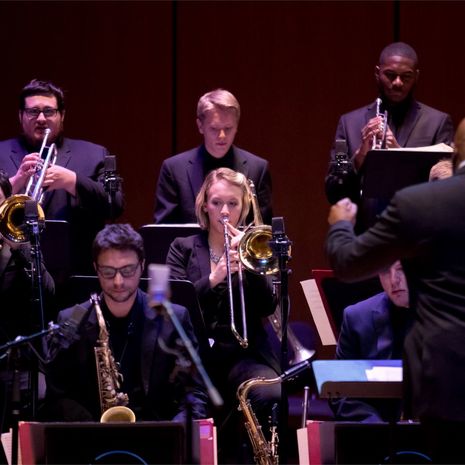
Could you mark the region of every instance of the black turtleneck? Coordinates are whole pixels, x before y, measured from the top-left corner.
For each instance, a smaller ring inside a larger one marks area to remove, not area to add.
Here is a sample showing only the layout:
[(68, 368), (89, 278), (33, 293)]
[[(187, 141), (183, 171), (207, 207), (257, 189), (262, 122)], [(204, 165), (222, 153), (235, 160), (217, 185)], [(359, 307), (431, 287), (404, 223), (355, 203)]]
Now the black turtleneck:
[(227, 153), (221, 158), (217, 158), (211, 155), (206, 149), (203, 144), (200, 151), (202, 157), (203, 165), (203, 173), (205, 178), (208, 173), (213, 170), (224, 167), (234, 169), (234, 153), (232, 145)]

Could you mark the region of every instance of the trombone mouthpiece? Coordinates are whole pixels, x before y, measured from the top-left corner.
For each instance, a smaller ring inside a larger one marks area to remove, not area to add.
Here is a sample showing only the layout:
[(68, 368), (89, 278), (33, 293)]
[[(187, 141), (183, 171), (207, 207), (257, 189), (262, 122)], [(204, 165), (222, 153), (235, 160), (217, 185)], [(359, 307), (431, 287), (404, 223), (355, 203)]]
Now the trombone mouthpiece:
[(222, 215), (220, 220), (219, 221), (223, 224), (225, 224), (229, 222), (229, 216), (227, 215)]
[(51, 131), (50, 128), (46, 127), (48, 128), (45, 128), (44, 132), (47, 137), (49, 135)]

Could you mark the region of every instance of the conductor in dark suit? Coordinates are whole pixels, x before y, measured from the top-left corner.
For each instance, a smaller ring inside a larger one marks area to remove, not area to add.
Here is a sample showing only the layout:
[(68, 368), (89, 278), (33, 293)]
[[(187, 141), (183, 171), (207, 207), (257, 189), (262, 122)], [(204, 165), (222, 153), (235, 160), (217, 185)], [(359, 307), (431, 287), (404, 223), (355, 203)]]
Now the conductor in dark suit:
[[(453, 124), (449, 115), (417, 101), (413, 95), (419, 78), (418, 58), (414, 49), (406, 43), (396, 42), (385, 47), (381, 53), (374, 74), (378, 89), (378, 95), (381, 99), (380, 113), (387, 111), (387, 122), (385, 140), (381, 147), (380, 139), (384, 131), (382, 117), (376, 115), (377, 106), (374, 100), (369, 104), (341, 116), (337, 126), (334, 143), (330, 155), (329, 167), (325, 182), (327, 197), (331, 204), (344, 197), (348, 197), (358, 205), (360, 198), (361, 179), (363, 175), (363, 168), (366, 155), (372, 149), (374, 137), (378, 148), (421, 147), (442, 143), (450, 144), (453, 139)], [(346, 141), (347, 149), (347, 161), (336, 158), (336, 140)]]
[(154, 222), (159, 224), (166, 223), (195, 223), (197, 220), (195, 212), (195, 199), (207, 174), (211, 171), (222, 167), (226, 167), (242, 173), (254, 183), (263, 220), (267, 224), (271, 224), (272, 213), (271, 180), (268, 161), (238, 147), (233, 144), (238, 128), (240, 116), (240, 105), (232, 93), (222, 89), (217, 89), (203, 95), (199, 100), (197, 107), (197, 127), (204, 140), (202, 145), (164, 160), (160, 170), (156, 191), (156, 201), (154, 217)]
[[(148, 295), (138, 288), (144, 265), (144, 253), (142, 237), (128, 224), (110, 224), (97, 234), (93, 247), (93, 258), (102, 291), (100, 302), (105, 327), (109, 334), (108, 345), (123, 377), (123, 381), (119, 391), (128, 395), (129, 399), (128, 407), (133, 410), (138, 420), (181, 420), (186, 418), (188, 391), (190, 395), (193, 419), (205, 417), (206, 394), (202, 383), (195, 377), (176, 370), (176, 357), (161, 348), (160, 342), (164, 342), (168, 349), (180, 350), (176, 344), (178, 335), (171, 321), (155, 309), (150, 307)], [(79, 339), (63, 350), (52, 344), (50, 354), (53, 359), (47, 369), (46, 418), (54, 420), (77, 421), (98, 421), (104, 409), (100, 402), (100, 395), (107, 396), (111, 393), (105, 388), (106, 382), (98, 382), (98, 371), (94, 347), (103, 347), (98, 341), (101, 328), (97, 318), (95, 308), (87, 302), (82, 305), (87, 309), (79, 329)], [(187, 334), (196, 346), (196, 341), (188, 311), (183, 307), (173, 304), (174, 311)], [(73, 308), (60, 312), (58, 321), (62, 323), (70, 319)], [(103, 377), (106, 373), (100, 370)]]
[(465, 120), (461, 121), (455, 137), (454, 176), (439, 181), (412, 186), (397, 192), (377, 223), (360, 236), (354, 236), (353, 225), (357, 206), (345, 198), (331, 208), (329, 218), (330, 227), (326, 246), (331, 265), (339, 277), (348, 280), (357, 280), (372, 276), (385, 266), (400, 258), (408, 281), (411, 307), (417, 312), (412, 328), (406, 338), (404, 352), (404, 396), (406, 410), (423, 422), (429, 434), (428, 444), (432, 446), (434, 461), (442, 463), (465, 463), (463, 440), (465, 436), (465, 311), (465, 249), (462, 244), (465, 233), (465, 217), (462, 213), (465, 194)]
[[(402, 351), (405, 337), (410, 328), (413, 321), (413, 310), (409, 308), (409, 293), (405, 275), (400, 262), (396, 261), (392, 266), (380, 271), (379, 278), (384, 291), (346, 308), (343, 315), (343, 320), (336, 350), (336, 358), (344, 360), (366, 359), (370, 360), (383, 359), (402, 359)], [(330, 405), (333, 410), (337, 420), (372, 422), (399, 420), (401, 404), (396, 400), (366, 400), (344, 398), (330, 401)]]
[(8, 173), (13, 189), (13, 194), (24, 193), (30, 177), (34, 174), (39, 163), (39, 153), (45, 134), (45, 128), (51, 130), (46, 144), (55, 143), (58, 149), (56, 163), (47, 169), (43, 185), (45, 192), (42, 204), (47, 219), (67, 221), (70, 225), (74, 272), (90, 272), (92, 268), (90, 260), (91, 245), (96, 233), (104, 226), (106, 219), (119, 216), (123, 209), (122, 195), (119, 190), (114, 196), (109, 196), (103, 183), (104, 165), (104, 157), (109, 153), (105, 147), (81, 140), (65, 138), (63, 132), (65, 113), (64, 93), (59, 87), (48, 81), (33, 80), (22, 89), (20, 96), (19, 120), (23, 133), (18, 137), (0, 142), (0, 168)]

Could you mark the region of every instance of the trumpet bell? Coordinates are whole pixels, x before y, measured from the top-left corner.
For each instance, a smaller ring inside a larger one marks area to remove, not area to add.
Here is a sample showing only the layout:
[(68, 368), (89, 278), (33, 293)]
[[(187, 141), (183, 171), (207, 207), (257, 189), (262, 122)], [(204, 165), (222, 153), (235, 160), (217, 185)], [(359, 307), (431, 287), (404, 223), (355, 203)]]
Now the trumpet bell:
[(270, 225), (253, 226), (247, 230), (240, 242), (238, 247), (240, 260), (243, 266), (248, 270), (257, 274), (266, 275), (276, 274), (279, 270), (277, 258), (273, 256), (273, 252), (269, 244), (272, 237), (272, 229)]
[[(32, 197), (22, 194), (17, 194), (6, 199), (0, 206), (0, 234), (9, 241), (16, 243), (23, 243), (28, 242), (28, 238), (25, 220), (25, 205), (27, 200), (32, 200)], [(40, 223), (44, 224), (45, 218), (44, 212), (41, 206), (37, 204), (39, 224)]]

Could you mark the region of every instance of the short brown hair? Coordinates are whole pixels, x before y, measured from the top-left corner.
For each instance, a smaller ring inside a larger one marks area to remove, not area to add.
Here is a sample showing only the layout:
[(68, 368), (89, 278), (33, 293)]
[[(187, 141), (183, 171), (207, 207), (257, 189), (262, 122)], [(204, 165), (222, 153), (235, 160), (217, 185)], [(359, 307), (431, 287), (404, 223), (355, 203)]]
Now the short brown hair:
[(240, 117), (240, 106), (238, 101), (234, 95), (228, 91), (223, 89), (217, 89), (204, 94), (199, 100), (197, 106), (197, 116), (200, 121), (204, 120), (207, 112), (217, 109), (234, 112), (238, 122)]

